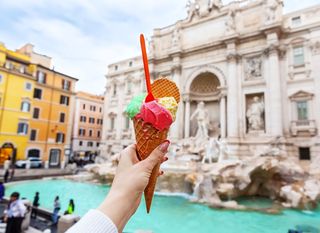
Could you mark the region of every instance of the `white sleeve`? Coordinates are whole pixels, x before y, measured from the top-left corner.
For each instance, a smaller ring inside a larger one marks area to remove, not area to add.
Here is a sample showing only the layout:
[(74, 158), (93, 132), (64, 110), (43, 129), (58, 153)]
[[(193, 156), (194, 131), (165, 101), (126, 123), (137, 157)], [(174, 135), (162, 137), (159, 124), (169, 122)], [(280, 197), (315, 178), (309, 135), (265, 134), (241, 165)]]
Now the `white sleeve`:
[(87, 214), (82, 217), (79, 222), (78, 222), (67, 231), (66, 233), (118, 233), (118, 231), (116, 227), (110, 218), (109, 218), (104, 214), (98, 210), (90, 210)]

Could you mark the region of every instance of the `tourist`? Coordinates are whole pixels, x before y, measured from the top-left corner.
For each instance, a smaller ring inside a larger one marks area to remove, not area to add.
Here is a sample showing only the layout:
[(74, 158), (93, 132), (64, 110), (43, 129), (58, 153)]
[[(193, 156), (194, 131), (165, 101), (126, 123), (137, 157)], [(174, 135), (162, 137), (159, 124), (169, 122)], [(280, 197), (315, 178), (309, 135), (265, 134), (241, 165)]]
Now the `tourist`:
[(73, 214), (74, 212), (75, 207), (73, 199), (70, 199), (68, 207), (64, 214), (66, 215), (69, 214)]
[(33, 202), (32, 210), (31, 214), (31, 218), (37, 219), (35, 218), (37, 218), (38, 208), (40, 204), (39, 203), (39, 192), (36, 192)]
[(4, 183), (7, 183), (8, 182), (9, 174), (9, 169), (6, 169), (4, 175)]
[(22, 222), (26, 213), (26, 208), (22, 201), (19, 199), (20, 195), (18, 192), (13, 192), (10, 197), (10, 200), (8, 205), (8, 209), (5, 210), (5, 219), (7, 223), (5, 233), (21, 233), (21, 228)]
[(59, 198), (59, 196), (56, 196), (54, 202), (54, 209), (52, 218), (53, 224), (57, 224), (58, 222), (58, 214), (61, 208)]
[(167, 153), (169, 142), (165, 141), (151, 153), (148, 158), (140, 162), (137, 157), (136, 146), (132, 145), (123, 150), (120, 155), (120, 159), (117, 171), (111, 188), (106, 198), (98, 208), (97, 210), (91, 210), (77, 223), (66, 232), (68, 233), (113, 233), (122, 232), (126, 224), (133, 214), (134, 214), (140, 203), (142, 195), (149, 181), (153, 169), (159, 162), (163, 162), (167, 160), (165, 153)]
[(3, 183), (4, 182), (0, 182), (0, 203), (1, 203), (5, 194), (5, 187)]

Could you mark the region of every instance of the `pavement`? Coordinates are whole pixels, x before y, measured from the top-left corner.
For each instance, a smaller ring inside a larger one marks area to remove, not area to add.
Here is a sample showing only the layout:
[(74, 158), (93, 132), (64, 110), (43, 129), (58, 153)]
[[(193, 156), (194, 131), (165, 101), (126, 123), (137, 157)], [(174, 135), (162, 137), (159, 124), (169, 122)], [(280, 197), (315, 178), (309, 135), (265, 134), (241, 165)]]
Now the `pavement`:
[[(70, 169), (15, 169), (14, 176), (12, 181), (19, 181), (24, 180), (37, 179), (45, 177), (49, 177), (60, 176), (70, 175), (74, 174), (74, 171)], [(3, 178), (3, 174), (1, 174), (2, 176)]]

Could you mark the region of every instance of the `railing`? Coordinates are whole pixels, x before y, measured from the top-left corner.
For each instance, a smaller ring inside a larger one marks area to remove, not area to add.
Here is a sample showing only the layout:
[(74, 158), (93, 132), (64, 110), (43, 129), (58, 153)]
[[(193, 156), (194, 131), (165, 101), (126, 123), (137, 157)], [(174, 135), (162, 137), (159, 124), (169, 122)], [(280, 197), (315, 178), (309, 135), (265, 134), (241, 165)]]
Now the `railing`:
[(302, 132), (306, 132), (313, 136), (315, 135), (317, 131), (316, 124), (315, 120), (300, 120), (296, 121), (292, 121), (291, 124), (291, 132), (293, 136), (297, 136), (298, 134)]

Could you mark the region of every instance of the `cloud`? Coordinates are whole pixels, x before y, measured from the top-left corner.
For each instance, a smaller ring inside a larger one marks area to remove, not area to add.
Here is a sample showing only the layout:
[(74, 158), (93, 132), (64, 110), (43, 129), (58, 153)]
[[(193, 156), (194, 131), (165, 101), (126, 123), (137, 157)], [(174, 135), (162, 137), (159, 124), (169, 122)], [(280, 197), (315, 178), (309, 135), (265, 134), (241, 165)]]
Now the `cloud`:
[[(90, 91), (98, 94), (104, 91), (106, 73), (108, 64), (134, 56), (139, 55), (138, 34), (145, 33), (147, 37), (151, 36), (154, 28), (163, 27), (174, 23), (178, 20), (186, 17), (186, 11), (185, 7), (187, 0), (163, 0), (159, 1), (153, 0), (119, 0), (115, 1), (107, 0), (54, 0), (13, 0), (7, 1), (3, 0), (1, 4), (2, 14), (0, 14), (0, 39), (11, 49), (17, 48), (29, 42), (34, 44), (37, 52), (53, 57), (55, 69), (61, 72), (71, 75), (80, 79), (77, 85), (78, 90)], [(315, 4), (319, 0), (285, 0), (286, 12)]]

